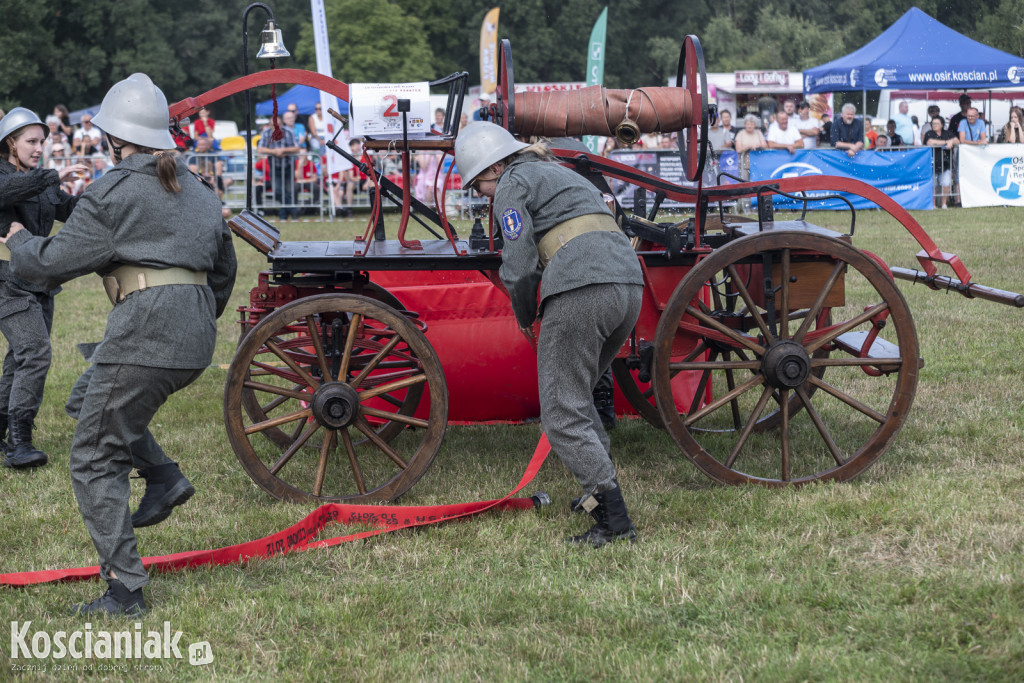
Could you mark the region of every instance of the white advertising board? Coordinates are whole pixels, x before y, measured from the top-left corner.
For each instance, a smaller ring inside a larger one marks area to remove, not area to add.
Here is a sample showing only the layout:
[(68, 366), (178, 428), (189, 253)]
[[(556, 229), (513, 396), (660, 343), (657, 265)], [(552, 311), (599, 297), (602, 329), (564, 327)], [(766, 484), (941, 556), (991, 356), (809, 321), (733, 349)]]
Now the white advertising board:
[(432, 120), (431, 116), (428, 81), (411, 83), (358, 83), (350, 85), (350, 128), (352, 136), (387, 137), (401, 137), (403, 133), (403, 118), (399, 108), (399, 100), (410, 100), (410, 109), (406, 116), (409, 137), (423, 137), (429, 133)]

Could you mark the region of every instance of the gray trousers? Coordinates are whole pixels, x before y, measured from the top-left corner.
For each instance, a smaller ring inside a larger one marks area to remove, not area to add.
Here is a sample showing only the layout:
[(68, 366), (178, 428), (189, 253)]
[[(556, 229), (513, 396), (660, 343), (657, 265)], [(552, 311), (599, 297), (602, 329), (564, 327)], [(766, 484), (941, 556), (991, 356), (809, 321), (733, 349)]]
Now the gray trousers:
[[(142, 437), (130, 444), (130, 453), (133, 468), (140, 470), (175, 462), (169, 458), (147, 428)], [(94, 373), (96, 366), (91, 364), (88, 369), (82, 374), (73, 386), (65, 406), (66, 413), (74, 419), (78, 420), (89, 385), (90, 380)], [(79, 344), (79, 349), (89, 357), (97, 344)]]
[(592, 393), (598, 381), (627, 339), (639, 315), (643, 290), (641, 285), (613, 284), (596, 284), (562, 293), (545, 300), (542, 324), (538, 340), (538, 377), (542, 425), (552, 447), (583, 488), (585, 493), (599, 492), (614, 488), (616, 473), (610, 457), (610, 441), (594, 405)]
[(102, 578), (109, 580), (111, 571), (131, 591), (148, 584), (148, 576), (141, 562), (130, 517), (129, 501), (130, 489), (129, 475), (133, 466), (131, 446), (149, 432), (147, 428), (159, 408), (171, 394), (185, 387), (201, 375), (203, 369), (169, 369), (132, 365), (96, 364), (88, 381), (70, 453), (70, 468), (73, 487), (83, 520), (98, 552)]
[(34, 419), (42, 402), (45, 383), (51, 361), (50, 333), (52, 328), (54, 309), (54, 298), (50, 294), (29, 292), (13, 287), (7, 282), (0, 282), (0, 331), (8, 341), (8, 350), (4, 358), (0, 380), (0, 417), (6, 419), (9, 414), (18, 413)]

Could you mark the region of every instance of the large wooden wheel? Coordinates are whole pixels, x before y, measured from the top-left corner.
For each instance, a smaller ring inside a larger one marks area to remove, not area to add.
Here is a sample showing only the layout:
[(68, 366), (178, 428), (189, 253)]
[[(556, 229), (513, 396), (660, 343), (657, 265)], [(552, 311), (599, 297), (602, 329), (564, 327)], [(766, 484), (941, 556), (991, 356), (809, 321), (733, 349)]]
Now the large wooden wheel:
[[(713, 252), (685, 275), (670, 299), (656, 329), (653, 368), (654, 395), (662, 422), (687, 457), (712, 478), (727, 484), (755, 483), (776, 486), (820, 480), (846, 480), (862, 472), (882, 455), (901, 427), (912, 404), (920, 361), (916, 333), (908, 306), (887, 272), (872, 258), (837, 238), (801, 231), (771, 231), (743, 237)], [(672, 397), (671, 382), (675, 374), (688, 371), (700, 372), (700, 389), (689, 408), (681, 412)], [(681, 360), (673, 357), (673, 341), (678, 350), (680, 336), (692, 338), (696, 356)], [(735, 293), (733, 304), (715, 293), (727, 281)]]
[[(392, 501), (410, 488), (425, 473), (439, 449), (447, 423), (447, 389), (439, 361), (426, 338), (416, 325), (394, 309), (368, 298), (349, 294), (325, 294), (296, 300), (267, 316), (243, 338), (228, 373), (223, 414), (231, 444), (244, 469), (257, 484), (281, 500), (332, 502)], [(247, 394), (261, 406), (254, 418), (241, 404)], [(275, 428), (288, 436), (285, 445), (261, 434)], [(413, 415), (421, 394), (430, 399)]]

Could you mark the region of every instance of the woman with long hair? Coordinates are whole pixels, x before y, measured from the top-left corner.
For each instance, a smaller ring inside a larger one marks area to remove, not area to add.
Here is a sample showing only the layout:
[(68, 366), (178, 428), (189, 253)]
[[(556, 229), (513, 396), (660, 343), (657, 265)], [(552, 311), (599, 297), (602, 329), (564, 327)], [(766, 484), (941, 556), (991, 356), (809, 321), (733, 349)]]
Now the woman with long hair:
[[(51, 360), (50, 334), (52, 326), (55, 295), (60, 289), (24, 280), (12, 274), (7, 249), (0, 249), (0, 331), (8, 342), (0, 383), (0, 446), (4, 451), (4, 466), (18, 468), (36, 467), (47, 464), (48, 456), (33, 445), (32, 435), (34, 419), (42, 403), (43, 391)], [(0, 122), (0, 235), (6, 235), (13, 222), (23, 225), (30, 235), (49, 236), (55, 220), (67, 221), (78, 200), (61, 189), (62, 183), (86, 172), (88, 167), (78, 164), (66, 165), (57, 170), (40, 167), (44, 144), (49, 131), (36, 114), (17, 106)], [(9, 430), (10, 444), (5, 442)]]
[[(146, 75), (137, 73), (118, 83), (105, 96), (94, 123), (105, 132), (114, 167), (90, 185), (60, 232), (49, 238), (34, 236), (14, 225), (7, 239), (14, 275), (50, 288), (93, 271), (101, 275), (113, 305), (103, 339), (91, 354), (93, 367), (81, 401), (70, 456), (71, 479), (83, 520), (98, 552), (101, 575), (110, 587), (100, 599), (72, 608), (75, 613), (139, 614), (145, 610), (142, 588), (149, 580), (138, 553), (133, 527), (156, 523), (195, 492), (174, 461), (166, 457), (147, 427), (169, 395), (191, 384), (211, 362), (216, 336), (216, 319), (227, 305), (235, 275), (235, 253), (217, 194), (189, 172), (187, 166), (173, 156), (166, 97)], [(146, 491), (135, 515), (129, 514), (130, 469), (144, 457)]]
[(1010, 116), (1009, 120), (1002, 129), (999, 141), (1003, 143), (1012, 143), (1019, 144), (1024, 143), (1024, 113), (1019, 107), (1013, 107), (1010, 112)]

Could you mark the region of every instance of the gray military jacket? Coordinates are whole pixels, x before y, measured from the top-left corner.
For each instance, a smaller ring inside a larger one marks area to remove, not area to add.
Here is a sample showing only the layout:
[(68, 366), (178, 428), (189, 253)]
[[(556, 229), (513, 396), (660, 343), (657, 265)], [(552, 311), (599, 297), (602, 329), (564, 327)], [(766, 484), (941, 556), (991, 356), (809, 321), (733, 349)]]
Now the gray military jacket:
[(174, 285), (153, 287), (127, 295), (108, 315), (105, 337), (92, 358), (95, 363), (128, 364), (177, 369), (206, 368), (212, 358), (216, 335), (216, 319), (225, 308), (234, 283), (236, 262), (230, 233), (222, 217), (219, 197), (192, 174), (179, 159), (176, 177), (183, 190), (177, 194), (165, 191), (157, 178), (155, 156), (134, 153), (87, 188), (62, 230), (52, 237), (36, 237), (22, 230), (7, 241), (12, 253), (11, 266), (14, 275), (50, 288), (87, 273), (107, 274), (123, 264), (159, 268), (179, 267), (208, 273), (208, 286)]
[[(52, 230), (55, 220), (66, 221), (74, 208), (78, 198), (61, 191), (59, 175), (56, 170), (37, 168), (24, 173), (18, 173), (13, 165), (6, 159), (0, 159), (0, 234), (6, 236), (12, 222), (16, 221), (22, 224), (28, 232), (34, 235), (47, 236)], [(8, 281), (15, 291), (30, 292), (34, 294), (43, 293), (49, 290), (14, 277), (11, 273), (8, 261), (0, 261), (0, 281)], [(48, 293), (55, 295), (59, 289)]]
[[(500, 276), (510, 295), (511, 305), (521, 328), (531, 326), (542, 311), (544, 300), (551, 296), (592, 284), (615, 283), (643, 285), (643, 278), (637, 256), (625, 234), (618, 232), (590, 232), (574, 238), (556, 252), (548, 267), (542, 270), (539, 265), (538, 242), (548, 230), (569, 219), (590, 214), (611, 214), (597, 189), (577, 173), (556, 163), (543, 160), (532, 154), (524, 154), (514, 160), (503, 172), (498, 181), (493, 208), (495, 220), (501, 225), (504, 238)], [(540, 291), (540, 307), (537, 300), (538, 286)]]

